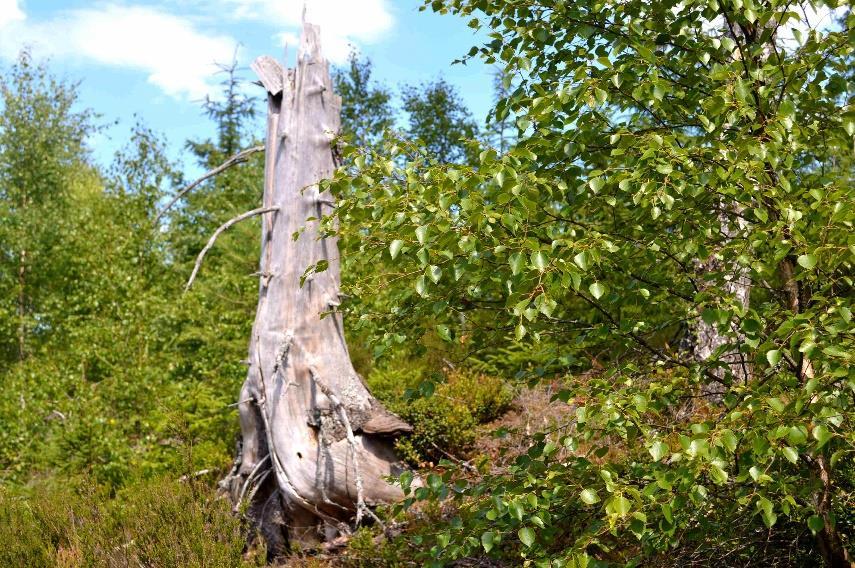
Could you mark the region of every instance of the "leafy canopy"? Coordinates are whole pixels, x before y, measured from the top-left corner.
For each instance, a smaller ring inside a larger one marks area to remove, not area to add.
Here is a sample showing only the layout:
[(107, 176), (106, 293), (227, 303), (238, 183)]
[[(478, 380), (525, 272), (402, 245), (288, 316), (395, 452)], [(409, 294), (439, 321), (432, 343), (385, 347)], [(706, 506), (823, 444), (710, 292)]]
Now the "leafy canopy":
[[(554, 371), (572, 378), (560, 397), (567, 402), (571, 434), (534, 435), (532, 448), (508, 471), (467, 482), (436, 476), (413, 497), (456, 498), (462, 515), (428, 538), (427, 555), (436, 564), (476, 553), (496, 554), (503, 542), (527, 559), (584, 566), (628, 539), (638, 543), (614, 554), (647, 554), (714, 539), (716, 531), (737, 521), (811, 531), (827, 544), (839, 536), (834, 522), (847, 498), (838, 488), (852, 455), (853, 341), (852, 306), (853, 233), (852, 151), (855, 132), (852, 73), (855, 16), (847, 15), (840, 24), (804, 31), (809, 3), (747, 0), (542, 2), (497, 0), (435, 0), (429, 7), (463, 16), (490, 38), (469, 54), (502, 66), (516, 87), (495, 106), (496, 120), (515, 115), (520, 140), (505, 153), (480, 147), (469, 162), (449, 165), (437, 148), (391, 139), (377, 151), (347, 150), (359, 169), (344, 171), (329, 185), (340, 199), (335, 219), (348, 262), (379, 267), (351, 284), (353, 295), (382, 298), (370, 304), (354, 303), (354, 316), (379, 328), (379, 339), (390, 345), (427, 332), (477, 351), (512, 342), (552, 345), (554, 356), (522, 371), (531, 380)], [(724, 344), (707, 358), (695, 356), (689, 332), (700, 320), (715, 327)], [(725, 393), (720, 404), (701, 395), (709, 382), (721, 383)], [(733, 293), (735, 276), (751, 286), (747, 308)], [(592, 352), (605, 370), (593, 373)], [(734, 372), (733, 353), (746, 374)]]

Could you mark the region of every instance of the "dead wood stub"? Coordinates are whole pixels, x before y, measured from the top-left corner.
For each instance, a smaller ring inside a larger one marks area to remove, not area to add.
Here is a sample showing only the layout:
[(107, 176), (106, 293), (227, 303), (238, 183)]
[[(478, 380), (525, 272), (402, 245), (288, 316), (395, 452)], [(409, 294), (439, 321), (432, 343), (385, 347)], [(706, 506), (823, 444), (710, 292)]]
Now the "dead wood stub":
[[(319, 190), (319, 181), (332, 176), (335, 166), (331, 141), (339, 130), (341, 99), (333, 93), (328, 66), (321, 53), (318, 28), (305, 23), (295, 69), (284, 69), (273, 58), (261, 58), (253, 65), (268, 93), (268, 110), (263, 209), (278, 213), (263, 216), (258, 306), (249, 349), (249, 375), (239, 396), (242, 442), (234, 470), (221, 484), (237, 502), (252, 496), (248, 515), (275, 546), (280, 534), (305, 546), (349, 531), (348, 523), (371, 515), (370, 505), (398, 500), (403, 496), (400, 488), (385, 481), (402, 470), (393, 449), (394, 437), (412, 428), (384, 408), (367, 390), (350, 362), (340, 312), (320, 317), (339, 298), (340, 270), (336, 238), (320, 236), (318, 219), (332, 212), (333, 196)], [(305, 269), (322, 260), (328, 263), (327, 271), (310, 274), (300, 286)], [(252, 484), (265, 486), (256, 491)]]

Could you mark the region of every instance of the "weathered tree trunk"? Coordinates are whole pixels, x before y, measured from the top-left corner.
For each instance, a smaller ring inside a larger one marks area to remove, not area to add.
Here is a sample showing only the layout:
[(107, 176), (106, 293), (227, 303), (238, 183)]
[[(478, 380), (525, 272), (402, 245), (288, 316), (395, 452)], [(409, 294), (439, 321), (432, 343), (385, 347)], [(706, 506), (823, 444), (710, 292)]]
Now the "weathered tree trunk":
[[(732, 346), (720, 358), (728, 367), (712, 369), (712, 375), (718, 378), (720, 382), (710, 380), (702, 385), (702, 391), (707, 402), (717, 404), (721, 402), (731, 382), (747, 382), (751, 375), (750, 364), (737, 347)], [(732, 297), (741, 305), (743, 310), (748, 309), (751, 284), (747, 268), (735, 266), (722, 266), (722, 262), (712, 255), (709, 259), (699, 264), (699, 281), (702, 287), (706, 276), (712, 273), (726, 271), (725, 282), (722, 288), (727, 295)], [(734, 334), (737, 341), (741, 340), (741, 334), (734, 323), (733, 336), (720, 332), (716, 323), (711, 324), (699, 319), (694, 325), (694, 354), (697, 359), (703, 361), (710, 359), (715, 352), (731, 342)], [(739, 223), (733, 228), (723, 212), (719, 218), (722, 233), (729, 242), (738, 236), (738, 232), (745, 228), (743, 223)]]
[[(369, 505), (401, 499), (402, 490), (383, 479), (400, 471), (393, 449), (394, 436), (411, 429), (408, 425), (384, 409), (370, 394), (352, 366), (345, 341), (341, 314), (334, 312), (339, 303), (340, 269), (336, 239), (320, 236), (318, 219), (332, 210), (332, 196), (319, 191), (318, 182), (332, 175), (335, 166), (331, 142), (339, 127), (340, 98), (333, 93), (327, 62), (322, 58), (317, 27), (305, 23), (295, 69), (284, 70), (275, 60), (263, 56), (252, 65), (268, 93), (268, 123), (263, 208), (278, 209), (263, 216), (259, 301), (249, 349), (249, 372), (240, 396), (242, 446), (233, 472), (222, 484), (237, 504), (248, 500), (248, 515), (268, 540), (269, 548), (276, 554), (288, 541), (306, 545), (348, 530), (348, 523), (370, 513)], [(305, 269), (321, 261), (328, 263), (326, 271), (309, 274), (301, 285)]]

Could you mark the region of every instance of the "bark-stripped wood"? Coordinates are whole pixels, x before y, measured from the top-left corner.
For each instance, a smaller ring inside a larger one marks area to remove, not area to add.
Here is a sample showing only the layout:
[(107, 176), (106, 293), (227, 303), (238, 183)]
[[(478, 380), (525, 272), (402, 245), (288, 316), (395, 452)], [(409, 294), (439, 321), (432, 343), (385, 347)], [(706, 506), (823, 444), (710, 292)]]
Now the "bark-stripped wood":
[[(249, 350), (250, 368), (239, 401), (243, 445), (233, 474), (223, 482), (234, 498), (249, 494), (247, 488), (265, 467), (273, 470), (264, 489), (253, 493), (256, 502), (249, 504), (249, 513), (273, 546), (281, 546), (286, 525), (288, 540), (305, 544), (320, 541), (322, 533), (343, 532), (365, 502), (366, 506), (401, 499), (402, 491), (383, 478), (400, 473), (392, 436), (411, 429), (372, 397), (351, 364), (339, 312), (320, 317), (339, 303), (340, 269), (336, 239), (320, 237), (317, 219), (332, 211), (333, 196), (319, 192), (318, 182), (333, 175), (334, 165), (331, 141), (339, 128), (340, 98), (333, 93), (327, 63), (321, 55), (318, 28), (305, 24), (295, 69), (286, 70), (268, 58), (260, 58), (253, 67), (268, 90), (268, 114), (263, 209), (280, 208), (277, 214), (263, 216), (259, 300)], [(323, 259), (328, 262), (327, 271), (309, 274), (300, 286), (305, 269)], [(259, 468), (262, 459), (270, 462)]]

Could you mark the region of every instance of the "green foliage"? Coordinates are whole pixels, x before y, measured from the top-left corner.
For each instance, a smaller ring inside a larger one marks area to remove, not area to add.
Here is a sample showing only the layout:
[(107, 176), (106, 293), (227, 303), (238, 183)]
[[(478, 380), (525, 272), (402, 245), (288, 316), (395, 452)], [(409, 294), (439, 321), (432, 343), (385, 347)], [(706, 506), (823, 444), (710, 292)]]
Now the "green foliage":
[[(174, 213), (165, 227), (154, 227), (155, 212), (168, 187), (181, 181), (158, 136), (139, 125), (108, 171), (100, 175), (89, 163), (82, 139), (90, 131), (88, 113), (72, 113), (76, 98), (75, 86), (57, 82), (25, 55), (3, 83), (5, 102), (0, 118), (0, 207), (12, 222), (0, 224), (0, 252), (11, 261), (0, 263), (3, 312), (13, 314), (0, 325), (2, 384), (6, 395), (0, 403), (0, 469), (4, 481), (21, 483), (35, 475), (86, 475), (113, 491), (134, 480), (177, 469), (189, 446), (194, 469), (218, 468), (229, 461), (236, 428), (234, 401), (246, 371), (242, 364), (257, 291), (253, 278), (258, 246), (256, 233), (227, 235), (219, 249), (229, 262), (214, 254), (205, 268), (225, 275), (219, 281), (199, 280), (206, 294), (181, 297), (182, 284), (199, 249), (216, 223), (248, 204), (260, 182), (260, 161), (222, 179)], [(223, 144), (243, 144), (229, 137), (244, 130), (239, 121), (252, 116), (231, 77), (223, 108), (210, 101), (206, 109), (229, 124), (219, 125)], [(221, 160), (223, 152), (211, 141), (200, 145), (204, 159)], [(213, 294), (232, 295), (233, 301), (225, 303)], [(19, 353), (20, 337), (24, 337), (24, 357)]]
[(85, 137), (94, 132), (91, 111), (77, 111), (77, 95), (73, 87), (50, 76), (44, 66), (36, 64), (27, 52), (22, 52), (16, 63), (4, 75), (0, 88), (0, 215), (0, 227), (0, 370), (38, 350), (54, 329), (51, 306), (62, 299), (61, 281), (67, 279), (63, 265), (74, 257), (60, 238), (69, 230), (68, 211), (74, 200), (91, 189), (94, 176), (84, 144)]
[(247, 537), (239, 519), (233, 515), (226, 500), (213, 498), (211, 486), (160, 479), (130, 486), (112, 501), (94, 486), (82, 481), (75, 487), (53, 487), (37, 486), (24, 495), (0, 489), (0, 537), (4, 543), (0, 553), (0, 563), (4, 566), (52, 567), (108, 567), (132, 565), (167, 567), (236, 567), (263, 566), (264, 552), (243, 558)]
[(460, 162), (469, 157), (467, 142), (476, 139), (478, 132), (478, 127), (455, 88), (440, 77), (439, 79), (417, 86), (411, 85), (405, 86), (402, 92), (402, 107), (408, 114), (408, 123), (407, 133), (410, 138), (417, 140), (426, 148), (432, 158), (442, 163)]
[(376, 369), (368, 376), (367, 383), (372, 393), (391, 410), (413, 426), (414, 433), (398, 441), (397, 447), (403, 458), (415, 465), (428, 461), (436, 463), (450, 454), (456, 457), (465, 455), (471, 448), (477, 432), (476, 427), (500, 416), (508, 409), (512, 398), (511, 390), (498, 378), (463, 370), (450, 371), (443, 376), (431, 373), (422, 365), (408, 365), (399, 359), (392, 359), (383, 367)]
[(395, 118), (391, 92), (386, 87), (375, 85), (371, 78), (373, 65), (367, 58), (362, 58), (354, 50), (349, 56), (347, 68), (332, 70), (334, 92), (342, 98), (341, 119), (341, 130), (343, 135), (351, 137), (354, 144), (360, 147), (369, 147), (379, 144), (385, 132), (394, 126)]
[[(490, 38), (470, 52), (521, 81), (495, 108), (496, 119), (515, 115), (520, 140), (504, 154), (487, 148), (467, 164), (446, 164), (436, 149), (394, 138), (362, 160), (354, 148), (345, 152), (360, 169), (344, 171), (328, 185), (340, 198), (335, 220), (350, 262), (383, 266), (350, 283), (352, 292), (381, 298), (351, 306), (379, 332), (378, 341), (390, 346), (431, 330), (441, 339), (494, 350), (517, 340), (560, 346), (540, 367), (577, 378), (561, 396), (576, 432), (556, 438), (541, 435), (507, 472), (474, 481), (444, 479), (415, 497), (453, 500), (464, 512), (426, 546), (424, 559), (440, 564), (485, 551), (484, 539), (508, 543), (527, 562), (564, 565), (635, 562), (716, 539), (716, 526), (744, 527), (738, 537), (750, 542), (761, 530), (782, 536), (793, 527), (816, 534), (827, 563), (840, 562), (852, 536), (833, 513), (851, 500), (840, 464), (852, 451), (855, 331), (852, 324), (853, 194), (853, 14), (838, 28), (814, 29), (788, 44), (778, 31), (797, 25), (809, 7), (780, 2), (626, 2), (526, 3), (494, 0), (429, 1), (433, 10), (459, 13)], [(708, 357), (693, 352), (688, 332), (701, 321), (715, 329), (723, 344)], [(734, 278), (751, 285), (748, 306), (737, 296)], [(713, 382), (725, 390), (721, 401), (702, 395)], [(571, 459), (552, 459), (560, 447), (573, 451)]]
[(409, 565), (405, 544), (396, 539), (391, 541), (384, 538), (378, 542), (378, 534), (370, 529), (362, 528), (356, 532), (348, 544), (341, 558), (337, 559), (339, 565), (350, 568), (402, 568)]

